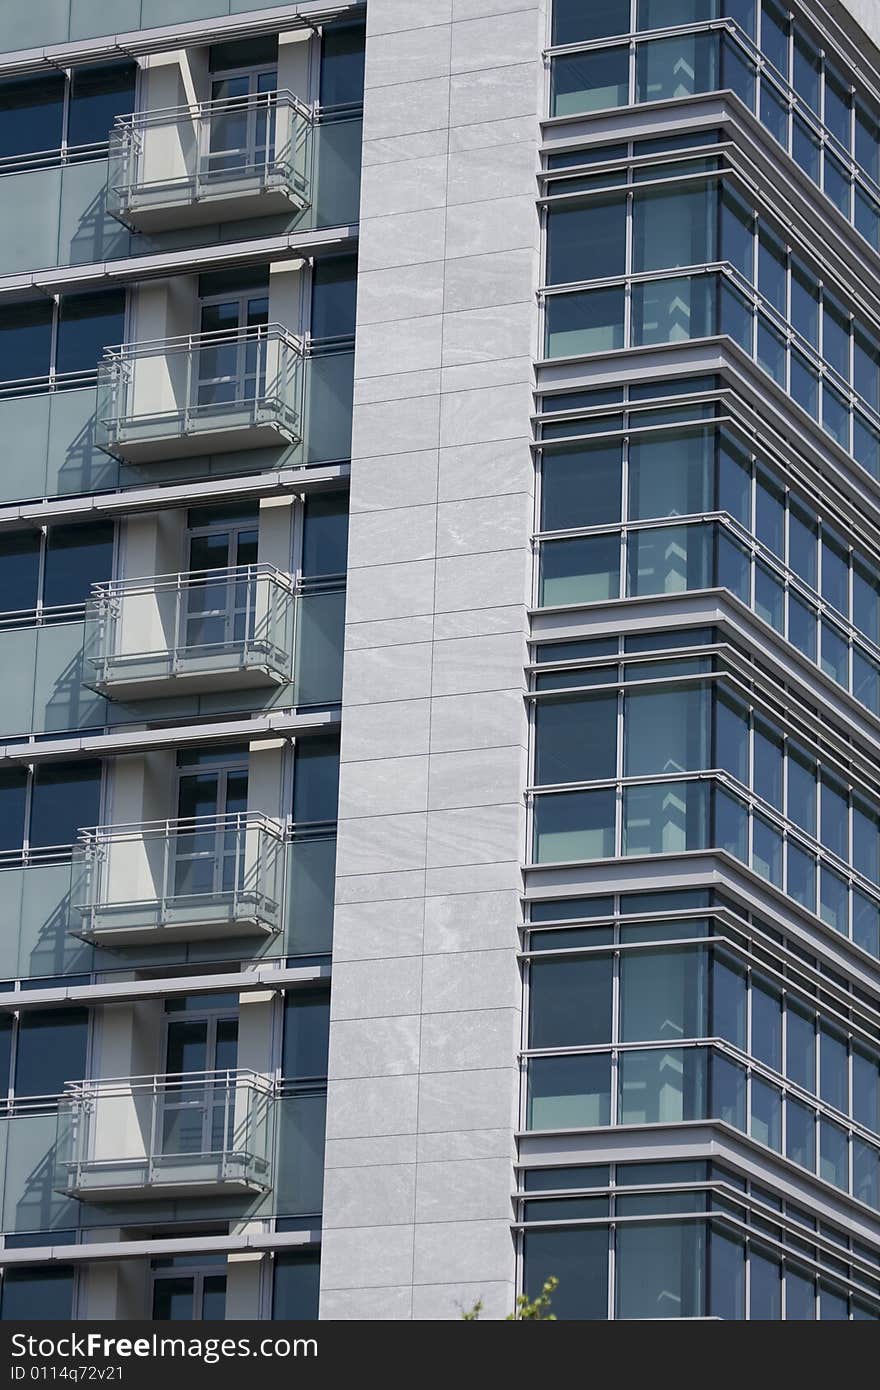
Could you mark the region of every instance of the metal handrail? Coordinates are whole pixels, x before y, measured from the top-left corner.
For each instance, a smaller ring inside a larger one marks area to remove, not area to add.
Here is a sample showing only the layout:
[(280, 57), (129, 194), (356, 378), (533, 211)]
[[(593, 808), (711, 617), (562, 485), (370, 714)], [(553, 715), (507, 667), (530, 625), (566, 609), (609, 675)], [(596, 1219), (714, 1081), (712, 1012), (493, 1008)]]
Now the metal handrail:
[(117, 579), (95, 583), (91, 586), (92, 602), (108, 602), (127, 595), (151, 592), (158, 590), (174, 590), (182, 586), (219, 583), (226, 581), (231, 583), (259, 579), (265, 579), (276, 583), (287, 592), (293, 593), (296, 586), (292, 576), (265, 562), (260, 562), (249, 565), (222, 567), (211, 569), (176, 572), (153, 576)]
[[(262, 194), (272, 190), (285, 191), (289, 201), (302, 209), (308, 206), (312, 167), (312, 130), (316, 119), (312, 108), (287, 89), (238, 97), (221, 98), (116, 117), (109, 137), (111, 213), (124, 222), (137, 217), (137, 203), (197, 203), (215, 196), (251, 190)], [(177, 159), (167, 160), (160, 151), (155, 170), (146, 168), (152, 140), (163, 138), (150, 133), (177, 129)], [(224, 147), (226, 135), (222, 123), (230, 119), (245, 126), (244, 131), (228, 131), (229, 147)]]
[(102, 366), (115, 366), (133, 359), (157, 355), (164, 356), (172, 352), (191, 351), (229, 344), (274, 341), (279, 341), (292, 348), (301, 355), (304, 351), (304, 339), (279, 323), (192, 333), (151, 340), (137, 340), (104, 347)]
[(314, 108), (286, 88), (263, 93), (250, 94), (238, 97), (220, 98), (176, 106), (118, 115), (114, 119), (112, 131), (140, 130), (155, 125), (174, 123), (184, 117), (198, 119), (243, 109), (279, 106), (289, 106), (305, 118), (312, 119)]
[[(147, 1191), (169, 1185), (243, 1183), (268, 1188), (274, 1144), (274, 1103), (279, 1092), (274, 1080), (248, 1069), (233, 1069), (68, 1081), (59, 1102), (57, 1123), (58, 1191), (79, 1196), (126, 1190), (132, 1184)], [(132, 1152), (115, 1125), (119, 1105), (134, 1107), (140, 1131)]]
[(135, 1089), (158, 1089), (190, 1083), (194, 1085), (211, 1085), (224, 1082), (227, 1086), (250, 1086), (262, 1094), (272, 1097), (278, 1092), (274, 1080), (250, 1068), (230, 1068), (210, 1071), (198, 1071), (178, 1073), (158, 1073), (129, 1076), (103, 1077), (72, 1080), (65, 1083), (61, 1099), (81, 1100), (88, 1101), (92, 1094), (111, 1093), (116, 1090), (126, 1094)]
[(280, 930), (284, 889), (287, 836), (285, 824), (256, 811), (173, 819), (127, 825), (82, 827), (72, 860), (70, 897), (74, 934), (104, 934), (119, 930), (124, 938), (132, 931), (146, 932), (148, 939), (161, 940), (163, 932), (196, 922), (204, 926), (251, 924), (268, 933)]
[[(94, 583), (86, 609), (85, 662), (99, 681), (149, 660), (170, 663), (167, 674), (177, 675), (202, 658), (226, 654), (237, 668), (241, 663), (273, 666), (279, 676), (289, 676), (295, 648), (299, 591), (294, 578), (266, 563)], [(141, 601), (153, 603), (161, 629), (134, 642), (125, 640), (127, 606)], [(214, 626), (209, 631), (189, 626), (204, 619)]]
[(178, 833), (194, 833), (200, 830), (257, 828), (273, 835), (279, 840), (283, 839), (283, 833), (278, 820), (261, 812), (245, 811), (212, 816), (167, 818), (150, 821), (81, 827), (78, 832), (80, 842), (88, 849), (114, 840), (151, 835), (174, 835)]
[[(98, 416), (102, 431), (100, 446), (113, 455), (138, 433), (153, 431), (175, 443), (183, 436), (198, 434), (202, 429), (221, 429), (237, 411), (246, 417), (237, 421), (239, 430), (266, 428), (294, 443), (299, 442), (303, 407), (305, 346), (303, 340), (278, 323), (264, 325), (185, 334), (156, 340), (134, 341), (105, 347), (98, 371)], [(150, 381), (139, 399), (139, 377), (158, 361), (168, 373), (169, 399), (156, 400)], [(234, 360), (221, 364), (227, 369), (218, 376), (206, 369), (205, 356), (217, 349), (226, 351)], [(212, 387), (221, 383), (226, 399), (214, 400)]]

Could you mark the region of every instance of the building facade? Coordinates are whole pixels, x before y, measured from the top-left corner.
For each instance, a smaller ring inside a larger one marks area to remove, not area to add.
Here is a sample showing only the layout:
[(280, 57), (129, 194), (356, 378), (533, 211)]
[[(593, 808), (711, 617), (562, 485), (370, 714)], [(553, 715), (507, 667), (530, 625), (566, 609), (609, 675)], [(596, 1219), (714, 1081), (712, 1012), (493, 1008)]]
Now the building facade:
[(880, 1318), (880, 23), (869, 0), (374, 0), (271, 4), (237, 0), (117, 0), (34, 0), (0, 14), (0, 1057), (8, 1085), (0, 1122), (0, 1318), (453, 1319), (479, 1299), (491, 1319), (555, 1275), (554, 1311), (564, 1318)]

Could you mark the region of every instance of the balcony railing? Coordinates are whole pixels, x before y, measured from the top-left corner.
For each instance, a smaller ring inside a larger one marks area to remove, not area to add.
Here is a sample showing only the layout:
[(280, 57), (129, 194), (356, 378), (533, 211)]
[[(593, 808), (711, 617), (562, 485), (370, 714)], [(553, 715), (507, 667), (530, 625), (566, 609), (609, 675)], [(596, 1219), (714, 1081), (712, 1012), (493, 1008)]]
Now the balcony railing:
[(282, 685), (292, 679), (295, 632), (296, 598), (291, 580), (271, 565), (245, 566), (95, 584), (86, 611), (83, 670), (85, 685), (110, 698), (130, 699)]
[(277, 323), (255, 327), (225, 330), (107, 347), (98, 368), (98, 444), (109, 454), (134, 464), (202, 454), (294, 444), (301, 440), (303, 377), (303, 343)]
[(285, 842), (277, 823), (258, 813), (232, 814), (83, 829), (72, 861), (70, 895), (73, 933), (99, 945), (158, 945), (170, 940), (180, 941), (272, 935), (282, 926)]
[(306, 208), (311, 200), (312, 116), (311, 109), (287, 90), (118, 116), (111, 131), (108, 188), (108, 211), (132, 230), (144, 233), (257, 216), (291, 214)]
[(247, 1069), (68, 1082), (58, 1107), (56, 1191), (84, 1200), (100, 1201), (157, 1197), (216, 1196), (266, 1192), (271, 1187), (276, 1099), (271, 1084)]

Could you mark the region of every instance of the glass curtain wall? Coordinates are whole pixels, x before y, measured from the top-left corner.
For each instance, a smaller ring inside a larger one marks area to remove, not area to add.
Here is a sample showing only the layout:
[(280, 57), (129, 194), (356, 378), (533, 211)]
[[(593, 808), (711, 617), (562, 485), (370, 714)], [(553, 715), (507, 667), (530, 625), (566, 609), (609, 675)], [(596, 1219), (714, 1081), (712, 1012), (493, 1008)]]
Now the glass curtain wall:
[[(809, 660), (875, 714), (880, 714), (880, 561), (845, 518), (791, 485), (781, 462), (770, 463), (732, 424), (710, 423), (722, 406), (709, 400), (654, 412), (603, 414), (556, 424), (546, 419), (542, 429), (539, 605), (553, 607), (717, 587), (726, 588)], [(671, 388), (684, 392), (691, 384), (682, 381)]]
[[(672, 101), (711, 91), (730, 91), (748, 107), (796, 165), (876, 250), (880, 242), (880, 106), (864, 81), (852, 75), (844, 55), (835, 51), (834, 41), (814, 30), (805, 16), (793, 15), (773, 0), (646, 0), (576, 7), (571, 0), (555, 0), (551, 66), (551, 116), (563, 116), (643, 103)], [(651, 34), (678, 26), (701, 26), (672, 34)]]
[(880, 1252), (850, 1237), (844, 1228), (823, 1224), (804, 1205), (776, 1199), (769, 1191), (722, 1166), (703, 1162), (665, 1162), (526, 1169), (522, 1176), (521, 1215), (524, 1288), (534, 1297), (551, 1274), (560, 1281), (551, 1303), (555, 1317), (562, 1320), (705, 1318), (768, 1320), (880, 1320)]

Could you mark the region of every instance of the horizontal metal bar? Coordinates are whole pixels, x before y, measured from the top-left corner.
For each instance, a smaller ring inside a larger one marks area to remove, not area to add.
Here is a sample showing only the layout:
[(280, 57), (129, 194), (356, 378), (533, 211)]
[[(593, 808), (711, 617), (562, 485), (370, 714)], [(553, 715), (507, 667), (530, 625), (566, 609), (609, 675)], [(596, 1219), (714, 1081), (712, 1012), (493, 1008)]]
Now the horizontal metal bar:
[(137, 1089), (147, 1089), (161, 1091), (168, 1089), (179, 1093), (185, 1086), (197, 1087), (225, 1085), (230, 1088), (255, 1085), (264, 1085), (268, 1093), (274, 1093), (274, 1083), (269, 1083), (264, 1075), (251, 1068), (231, 1068), (227, 1069), (171, 1073), (162, 1073), (89, 1078), (67, 1082), (60, 1097), (77, 1099), (122, 1089), (126, 1092)]
[(85, 735), (68, 739), (41, 742), (11, 743), (0, 745), (0, 762), (21, 763), (51, 762), (77, 758), (111, 756), (204, 743), (252, 742), (281, 737), (292, 738), (325, 732), (339, 726), (339, 711), (328, 707), (306, 713), (279, 712), (249, 719), (197, 724), (178, 725), (109, 734)]
[(263, 812), (245, 811), (211, 816), (166, 818), (149, 821), (99, 825), (80, 828), (79, 835), (90, 842), (102, 843), (115, 838), (145, 837), (151, 835), (173, 836), (182, 832), (186, 834), (196, 834), (202, 831), (221, 829), (240, 831), (251, 829), (264, 829), (269, 832), (277, 831), (277, 824)]
[(0, 1267), (30, 1264), (64, 1264), (177, 1255), (250, 1251), (270, 1253), (276, 1250), (314, 1245), (321, 1241), (321, 1228), (295, 1232), (255, 1232), (230, 1235), (87, 1243), (75, 1245), (44, 1245), (15, 1249), (0, 1249)]
[(354, 244), (358, 235), (358, 224), (341, 224), (336, 227), (199, 247), (105, 261), (96, 261), (78, 266), (39, 269), (22, 274), (0, 276), (0, 299), (21, 300), (42, 292), (51, 295), (71, 290), (98, 288), (110, 285), (131, 283), (178, 274), (192, 274), (204, 269), (215, 269), (301, 257), (310, 258), (326, 253), (335, 253)]
[(364, 8), (363, 0), (340, 0), (323, 3), (293, 4), (255, 11), (247, 15), (217, 18), (210, 21), (200, 20), (110, 34), (90, 40), (71, 41), (9, 52), (0, 65), (0, 75), (16, 75), (48, 69), (62, 70), (69, 66), (122, 56), (137, 58), (147, 54), (179, 49), (194, 44), (205, 45), (296, 28), (310, 28), (323, 22), (346, 15), (354, 15)]
[(210, 120), (217, 115), (232, 112), (290, 107), (309, 119), (313, 109), (287, 88), (279, 88), (271, 91), (254, 93), (237, 97), (224, 97), (171, 107), (155, 108), (116, 116), (112, 129), (114, 133), (125, 135), (138, 132), (153, 125), (173, 124), (182, 119), (196, 120)]
[(284, 497), (293, 494), (299, 496), (311, 491), (330, 490), (347, 484), (350, 474), (350, 466), (347, 461), (216, 479), (200, 480), (174, 485), (160, 484), (109, 493), (57, 498), (0, 508), (0, 532), (30, 525), (36, 528), (66, 520), (83, 520), (94, 517), (125, 516), (142, 511), (154, 511), (192, 505), (197, 502), (218, 501), (248, 496), (256, 498)]
[(116, 345), (105, 345), (103, 366), (112, 365), (141, 357), (164, 355), (175, 352), (191, 352), (230, 345), (261, 343), (279, 341), (302, 352), (302, 339), (293, 333), (284, 325), (277, 323), (263, 325), (242, 327), (187, 334), (148, 340), (135, 340)]
[(123, 598), (130, 595), (166, 589), (175, 590), (193, 587), (207, 587), (222, 584), (247, 583), (254, 584), (261, 580), (275, 582), (286, 591), (292, 593), (294, 584), (293, 577), (267, 562), (259, 562), (254, 564), (166, 574), (136, 578), (113, 580), (92, 584), (92, 596), (94, 601), (106, 601)]
[(308, 986), (330, 979), (330, 965), (308, 966), (280, 969), (268, 965), (233, 973), (132, 980), (120, 982), (108, 981), (89, 985), (63, 986), (41, 990), (21, 989), (0, 993), (0, 1015), (24, 1008), (71, 1004), (94, 1005), (104, 1002), (115, 1003), (192, 994), (232, 991), (242, 994), (269, 989), (276, 991)]

